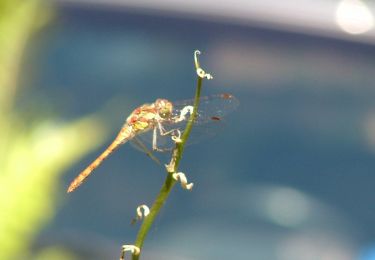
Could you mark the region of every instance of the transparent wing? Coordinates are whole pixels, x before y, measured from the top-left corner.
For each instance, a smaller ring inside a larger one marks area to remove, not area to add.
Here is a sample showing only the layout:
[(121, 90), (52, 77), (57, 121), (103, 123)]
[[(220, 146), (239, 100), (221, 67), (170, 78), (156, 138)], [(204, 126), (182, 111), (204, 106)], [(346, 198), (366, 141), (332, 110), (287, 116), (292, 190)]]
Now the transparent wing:
[(144, 153), (149, 157), (155, 162), (159, 165), (161, 165), (160, 161), (159, 160), (153, 153), (152, 149), (151, 149), (145, 144), (136, 136), (131, 140), (131, 145), (140, 151)]
[[(234, 96), (230, 94), (225, 93), (223, 94), (218, 94), (209, 96), (201, 97), (199, 106), (198, 113), (195, 124), (204, 124), (213, 121), (219, 121), (228, 114), (234, 111), (239, 106), (239, 102)], [(193, 106), (194, 99), (189, 99), (191, 100), (186, 100), (174, 102), (174, 112), (173, 110), (174, 115), (180, 115), (181, 111), (184, 107), (189, 105)]]
[[(193, 144), (214, 136), (221, 129), (224, 122), (224, 117), (235, 110), (238, 106), (239, 102), (233, 95), (227, 94), (216, 94), (216, 95), (201, 97), (197, 117), (190, 136), (188, 140), (188, 144)], [(157, 144), (158, 148), (168, 151), (173, 149), (174, 145), (170, 135), (162, 136), (157, 130)], [(178, 123), (166, 122), (163, 123), (163, 127), (168, 131), (174, 129), (178, 129), (183, 133), (190, 115), (188, 114), (185, 120)], [(178, 101), (173, 103), (174, 107), (173, 114), (175, 116), (179, 116), (183, 108), (187, 106), (193, 106), (194, 100), (190, 99), (188, 100)], [(152, 145), (153, 131), (148, 131), (137, 136), (140, 141), (144, 144), (149, 151), (152, 151)], [(134, 141), (130, 143), (138, 149), (145, 151), (144, 147), (139, 149), (139, 144), (135, 144)]]

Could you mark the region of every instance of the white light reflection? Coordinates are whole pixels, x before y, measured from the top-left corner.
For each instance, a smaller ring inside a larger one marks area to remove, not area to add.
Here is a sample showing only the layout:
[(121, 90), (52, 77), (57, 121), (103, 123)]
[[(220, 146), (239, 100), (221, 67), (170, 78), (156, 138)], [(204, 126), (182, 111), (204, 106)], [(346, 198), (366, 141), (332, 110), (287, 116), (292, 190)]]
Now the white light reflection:
[(355, 250), (352, 248), (351, 244), (342, 240), (339, 236), (323, 230), (317, 231), (310, 231), (308, 232), (302, 232), (290, 235), (282, 240), (280, 242), (278, 250), (278, 259), (283, 260), (317, 260), (315, 259), (324, 260), (351, 260), (355, 259), (354, 254)]
[(264, 207), (266, 215), (269, 219), (278, 224), (284, 226), (290, 227), (299, 225), (307, 219), (311, 211), (311, 205), (305, 195), (301, 193), (296, 190), (288, 188), (276, 188), (269, 193), (264, 201)]
[[(305, 192), (291, 187), (272, 184), (256, 183), (240, 185), (236, 182), (232, 183), (224, 179), (212, 179), (206, 175), (205, 180), (208, 189), (199, 189), (193, 194), (195, 210), (201, 212), (198, 222), (195, 216), (178, 225), (190, 228), (183, 229), (173, 226), (166, 233), (165, 244), (179, 251), (180, 255), (189, 255), (196, 259), (266, 259), (289, 260), (353, 260), (356, 253), (356, 227), (346, 220), (345, 216), (335, 210), (335, 206), (329, 205)], [(206, 171), (220, 172), (220, 169), (207, 168)], [(160, 249), (160, 244), (163, 239), (159, 239), (156, 246)], [(189, 244), (188, 250), (181, 245)], [(190, 252), (199, 252), (199, 256), (195, 255)], [(225, 186), (218, 184), (223, 181)], [(214, 241), (214, 243), (207, 243), (207, 241)], [(206, 186), (200, 180), (201, 185)]]
[(341, 29), (346, 32), (350, 34), (361, 34), (367, 32), (373, 28), (374, 24), (374, 19), (373, 15), (370, 10), (362, 1), (358, 0), (342, 0), (339, 4), (336, 10), (336, 22)]

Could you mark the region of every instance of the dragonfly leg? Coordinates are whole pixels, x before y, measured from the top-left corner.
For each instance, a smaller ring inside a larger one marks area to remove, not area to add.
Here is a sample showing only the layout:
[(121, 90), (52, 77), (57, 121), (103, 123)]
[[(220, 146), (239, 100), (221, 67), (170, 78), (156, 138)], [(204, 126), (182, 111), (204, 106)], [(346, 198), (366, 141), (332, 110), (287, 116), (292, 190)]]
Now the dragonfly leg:
[[(155, 127), (154, 127), (153, 131), (152, 144), (152, 148), (154, 151), (163, 152), (168, 151), (168, 149), (164, 149), (158, 148), (157, 143), (157, 128), (159, 128), (159, 131), (160, 129), (161, 125), (159, 126), (158, 124), (158, 127)], [(162, 135), (166, 135), (166, 132), (164, 132), (160, 131), (160, 133)]]
[(157, 130), (159, 130), (160, 135), (165, 136), (165, 135), (169, 135), (173, 136), (171, 137), (174, 142), (178, 142), (180, 140), (181, 132), (179, 129), (172, 129), (168, 131), (167, 132), (159, 121), (156, 128), (155, 126), (153, 130), (153, 135), (152, 146), (154, 151), (165, 152), (165, 151), (169, 151), (171, 149), (162, 149), (157, 147)]
[(152, 144), (152, 148), (154, 151), (158, 151), (159, 149), (157, 147), (157, 134), (156, 130), (157, 132), (156, 126), (153, 130)]
[(179, 129), (172, 129), (168, 131), (167, 132), (159, 121), (158, 123), (158, 127), (157, 127), (159, 130), (160, 135), (164, 136), (167, 135), (174, 135), (172, 134), (178, 130)]

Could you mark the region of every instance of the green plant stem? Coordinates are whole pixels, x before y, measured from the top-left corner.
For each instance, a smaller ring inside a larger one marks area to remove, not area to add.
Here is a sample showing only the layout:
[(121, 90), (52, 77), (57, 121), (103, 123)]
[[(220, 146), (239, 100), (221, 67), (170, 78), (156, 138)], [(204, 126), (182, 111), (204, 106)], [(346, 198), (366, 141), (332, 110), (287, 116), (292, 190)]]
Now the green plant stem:
[[(194, 103), (194, 109), (192, 114), (189, 119), (183, 134), (181, 138), (181, 142), (177, 143), (172, 154), (171, 163), (172, 167), (167, 169), (168, 174), (163, 185), (152, 206), (150, 210), (150, 213), (143, 221), (139, 231), (134, 245), (141, 249), (148, 232), (160, 210), (166, 201), (173, 187), (176, 183), (176, 180), (172, 176), (172, 174), (178, 171), (178, 167), (183, 153), (186, 142), (189, 137), (191, 131), (196, 118), (200, 100), (201, 88), (203, 79), (198, 76), (197, 82), (197, 86), (195, 94)], [(132, 254), (132, 260), (139, 260), (140, 255)]]

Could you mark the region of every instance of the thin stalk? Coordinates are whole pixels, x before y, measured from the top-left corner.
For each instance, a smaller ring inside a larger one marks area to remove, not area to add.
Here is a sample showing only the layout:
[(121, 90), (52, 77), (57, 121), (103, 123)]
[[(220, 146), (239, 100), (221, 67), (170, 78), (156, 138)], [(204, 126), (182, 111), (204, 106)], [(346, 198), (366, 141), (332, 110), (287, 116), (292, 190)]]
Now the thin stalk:
[[(148, 232), (160, 210), (166, 201), (173, 187), (176, 183), (176, 180), (172, 177), (172, 173), (178, 172), (178, 167), (183, 153), (186, 142), (190, 134), (194, 123), (196, 118), (199, 105), (202, 83), (203, 79), (198, 76), (196, 89), (194, 101), (194, 106), (193, 112), (189, 119), (183, 134), (181, 138), (181, 142), (177, 143), (173, 151), (170, 166), (172, 167), (167, 167), (167, 171), (168, 173), (164, 183), (152, 206), (150, 210), (150, 214), (146, 217), (142, 223), (140, 228), (134, 245), (141, 249)], [(132, 260), (139, 260), (141, 254), (132, 254)]]

